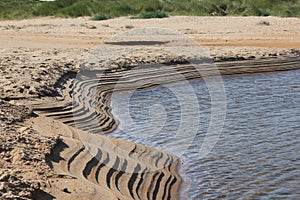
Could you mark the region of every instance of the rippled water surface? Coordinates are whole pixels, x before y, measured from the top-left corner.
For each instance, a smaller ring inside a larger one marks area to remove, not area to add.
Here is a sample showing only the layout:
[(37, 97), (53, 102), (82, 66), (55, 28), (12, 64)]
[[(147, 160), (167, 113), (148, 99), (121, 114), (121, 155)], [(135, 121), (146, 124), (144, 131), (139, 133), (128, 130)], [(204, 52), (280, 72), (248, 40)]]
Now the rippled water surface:
[[(120, 128), (110, 135), (140, 143), (159, 149), (172, 152), (191, 140), (190, 147), (179, 155), (184, 164), (179, 168), (184, 181), (180, 196), (185, 199), (300, 199), (300, 80), (300, 71), (294, 71), (232, 76), (223, 77), (226, 93), (226, 118), (222, 134), (211, 152), (201, 159), (200, 149), (207, 132), (210, 120), (211, 103), (209, 93), (203, 80), (194, 80), (189, 83), (194, 87), (198, 100), (198, 106), (191, 102), (191, 109), (182, 114), (180, 101), (168, 86), (136, 92), (132, 95), (128, 104), (130, 117), (123, 106), (125, 93), (114, 94), (112, 101), (113, 112), (120, 121)], [(179, 129), (180, 125), (185, 123), (182, 118), (186, 119), (187, 112), (192, 121), (199, 116), (198, 124), (188, 127), (194, 131), (197, 127), (196, 136), (191, 139), (184, 137), (188, 129)], [(177, 84), (177, 91), (185, 91), (184, 86)], [(176, 142), (170, 145), (170, 141)]]

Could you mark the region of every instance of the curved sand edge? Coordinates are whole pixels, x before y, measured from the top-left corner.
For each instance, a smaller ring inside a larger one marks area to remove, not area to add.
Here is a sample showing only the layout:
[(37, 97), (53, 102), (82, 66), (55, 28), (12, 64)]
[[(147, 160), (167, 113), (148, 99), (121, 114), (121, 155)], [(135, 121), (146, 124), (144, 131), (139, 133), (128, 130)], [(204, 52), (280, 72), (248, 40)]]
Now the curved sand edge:
[[(62, 123), (47, 117), (40, 116), (40, 117), (30, 119), (26, 122), (40, 133), (57, 134), (57, 129), (61, 133), (59, 141), (53, 149), (50, 155), (46, 158), (48, 163), (51, 167), (55, 174), (73, 177), (85, 183), (86, 185), (95, 189), (94, 195), (90, 194), (90, 198), (95, 199), (101, 197), (105, 199), (148, 199), (146, 198), (163, 199), (168, 198), (177, 199), (181, 179), (177, 172), (177, 168), (179, 161), (177, 157), (148, 147), (123, 140), (110, 138), (102, 135), (97, 135), (75, 129)], [(71, 193), (73, 188), (69, 188)]]
[[(53, 118), (55, 123), (63, 123), (67, 130), (60, 133), (64, 134), (68, 131), (76, 141), (64, 138), (63, 142), (72, 150), (61, 149), (61, 153), (68, 151), (63, 158), (67, 161), (81, 148), (83, 140), (94, 141), (99, 140), (102, 136), (96, 134), (103, 133), (108, 133), (114, 130), (117, 126), (118, 122), (111, 113), (110, 100), (112, 92), (116, 90), (115, 85), (118, 81), (118, 91), (125, 91), (139, 87), (139, 89), (145, 89), (158, 86), (158, 85), (180, 81), (179, 77), (185, 80), (189, 79), (202, 78), (203, 74), (206, 76), (213, 76), (218, 75), (209, 65), (204, 68), (197, 68), (193, 65), (188, 63), (178, 64), (174, 63), (170, 65), (163, 65), (157, 70), (157, 65), (148, 65), (130, 68), (110, 69), (103, 73), (103, 70), (97, 71), (85, 71), (82, 76), (79, 82), (72, 82), (76, 105), (70, 103), (71, 98), (59, 102), (55, 101), (32, 105), (34, 111), (47, 118)], [(254, 73), (270, 72), (286, 70), (294, 70), (300, 68), (298, 56), (283, 57), (271, 57), (263, 59), (259, 59), (235, 61), (217, 62), (216, 64), (221, 75), (228, 75)], [(167, 171), (158, 169), (153, 171), (163, 174), (164, 177), (170, 177), (175, 176), (177, 180), (170, 191), (169, 195), (173, 199), (178, 199), (178, 191), (181, 181), (177, 170), (179, 162), (178, 158), (174, 157), (176, 161), (172, 163)], [(52, 169), (60, 174), (66, 174), (73, 177), (82, 178), (81, 171), (90, 158), (90, 154), (86, 154), (86, 156), (81, 158), (81, 163), (82, 167), (76, 167), (76, 170), (62, 170), (66, 167), (64, 161)], [(131, 194), (125, 195), (124, 191), (129, 191), (125, 183), (123, 193), (118, 189), (109, 187), (105, 184), (96, 182), (104, 190), (109, 192), (114, 197), (122, 199), (132, 198)], [(146, 152), (146, 156), (142, 163), (145, 164), (144, 170), (155, 161)], [(145, 191), (141, 190), (136, 194), (152, 194), (154, 189), (146, 187)], [(121, 140), (115, 139), (117, 143), (121, 144), (125, 142), (126, 146), (139, 145)], [(168, 185), (168, 179), (159, 179), (162, 188)], [(110, 150), (109, 155), (117, 157), (121, 155), (118, 151)], [(37, 117), (37, 121), (33, 124), (43, 124), (38, 127), (47, 127), (41, 119)], [(147, 182), (158, 175), (149, 173), (148, 178), (142, 177)], [(165, 196), (165, 188), (156, 194), (161, 197)], [(77, 129), (89, 132), (83, 132), (77, 136), (73, 131)], [(133, 157), (123, 158), (132, 163), (136, 162)], [(102, 151), (106, 151), (107, 147), (98, 146)], [(93, 88), (98, 88), (95, 93), (83, 91), (93, 91)], [(152, 149), (153, 152), (161, 154), (162, 152)], [(68, 89), (63, 93), (67, 94), (70, 92)], [(96, 110), (92, 109), (94, 104), (96, 104)], [(164, 153), (167, 158), (172, 155)], [(113, 168), (109, 167), (106, 172), (107, 173)], [(49, 129), (56, 125), (48, 125)], [(96, 111), (98, 117), (93, 117)], [(94, 165), (100, 165), (101, 160)], [(123, 196), (117, 196), (119, 191)], [(92, 179), (91, 182), (95, 183), (95, 179)], [(85, 136), (79, 137), (82, 133)], [(109, 176), (104, 173), (104, 177)], [(77, 116), (77, 110), (80, 111)], [(92, 143), (97, 146), (97, 143)], [(178, 76), (180, 74), (185, 76)], [(60, 125), (59, 131), (62, 125)], [(88, 142), (88, 145), (92, 144)]]
[[(96, 70), (95, 64), (90, 72), (87, 68), (78, 74), (75, 82), (70, 82), (62, 87), (67, 89), (62, 91), (63, 98), (58, 101), (55, 99), (47, 99), (38, 103), (33, 103), (32, 108), (37, 112), (84, 131), (97, 134), (104, 134), (109, 133), (116, 129), (118, 122), (111, 113), (111, 94), (115, 92), (146, 89), (169, 83), (212, 76), (245, 74), (252, 73), (260, 73), (281, 71), (294, 70), (300, 69), (300, 57), (296, 54), (293, 56), (269, 57), (265, 58), (233, 61), (225, 61), (212, 63), (210, 59), (202, 59), (200, 65), (194, 65), (195, 61), (179, 63), (159, 64), (127, 65), (124, 67), (120, 65), (116, 68), (114, 63), (113, 68), (109, 67), (104, 70), (100, 65)], [(70, 92), (73, 92), (72, 97), (69, 97)], [(171, 59), (165, 58), (163, 62)], [(94, 112), (98, 113), (95, 116)], [(177, 59), (172, 58), (173, 61)]]

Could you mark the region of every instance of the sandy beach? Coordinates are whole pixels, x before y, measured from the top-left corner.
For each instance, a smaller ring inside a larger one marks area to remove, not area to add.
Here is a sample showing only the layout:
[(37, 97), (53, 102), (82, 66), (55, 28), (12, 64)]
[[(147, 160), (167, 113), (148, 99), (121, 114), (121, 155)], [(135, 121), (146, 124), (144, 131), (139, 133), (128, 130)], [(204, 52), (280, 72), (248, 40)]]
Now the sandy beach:
[[(93, 66), (88, 65), (85, 69), (95, 75), (96, 85), (92, 78), (87, 75), (82, 77), (81, 82), (73, 82), (78, 72), (82, 72), (82, 64), (92, 52), (114, 36), (123, 32), (148, 27), (168, 29), (181, 34), (201, 47), (218, 68), (221, 75), (230, 75), (250, 73), (260, 73), (299, 69), (300, 29), (300, 20), (296, 18), (258, 17), (197, 17), (176, 16), (162, 19), (132, 19), (124, 17), (102, 21), (93, 21), (88, 18), (65, 19), (55, 18), (44, 18), (14, 21), (0, 21), (0, 28), (0, 92), (1, 96), (0, 103), (0, 196), (6, 199), (143, 199), (151, 198), (164, 199), (177, 199), (181, 181), (177, 169), (181, 161), (174, 155), (127, 141), (94, 134), (99, 132), (107, 134), (118, 126), (118, 122), (111, 113), (110, 100), (116, 82), (123, 76), (124, 87), (117, 88), (121, 91), (136, 87), (142, 81), (148, 87), (155, 87), (160, 76), (171, 76), (164, 82), (177, 82), (178, 78), (169, 74), (170, 70), (180, 71), (186, 79), (202, 78), (197, 71), (184, 58), (149, 49), (130, 55), (117, 57), (103, 74), (102, 60), (96, 60)], [(97, 110), (92, 110), (84, 105), (85, 99), (80, 95), (97, 87), (96, 98)], [(144, 63), (153, 64), (172, 64), (168, 68), (156, 69), (142, 67), (135, 70), (130, 70)], [(72, 87), (76, 89), (78, 105), (72, 105), (72, 99), (69, 95)], [(203, 73), (214, 75), (207, 67)], [(171, 46), (178, 41), (165, 42)], [(264, 26), (263, 21), (270, 24)], [(126, 70), (126, 75), (121, 74)], [(81, 113), (81, 109), (86, 111)]]

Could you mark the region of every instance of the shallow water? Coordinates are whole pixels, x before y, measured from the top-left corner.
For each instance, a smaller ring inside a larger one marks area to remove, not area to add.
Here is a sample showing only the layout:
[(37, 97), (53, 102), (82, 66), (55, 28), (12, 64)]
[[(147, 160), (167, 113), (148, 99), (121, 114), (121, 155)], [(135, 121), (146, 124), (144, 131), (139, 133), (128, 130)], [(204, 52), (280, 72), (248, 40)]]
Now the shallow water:
[[(130, 117), (124, 107), (124, 93), (114, 94), (112, 100), (113, 113), (120, 121), (120, 127), (109, 136), (125, 139), (177, 154), (183, 163), (179, 171), (184, 180), (180, 196), (184, 199), (300, 199), (300, 83), (299, 79), (300, 71), (294, 71), (232, 76), (223, 76), (226, 93), (226, 118), (223, 131), (212, 151), (203, 158), (200, 154), (200, 149), (207, 132), (210, 120), (211, 103), (209, 93), (203, 80), (193, 80), (189, 82), (194, 89), (198, 99), (198, 106), (191, 102), (189, 110), (182, 113), (179, 100), (169, 86), (161, 87), (149, 90), (135, 92), (128, 101)], [(185, 123), (182, 119), (187, 113), (192, 120), (198, 117), (198, 123), (183, 129), (179, 128), (181, 123)], [(195, 137), (185, 137), (186, 130), (198, 128)], [(188, 143), (190, 147), (178, 154), (176, 150)], [(185, 86), (175, 84), (177, 91), (185, 92)]]

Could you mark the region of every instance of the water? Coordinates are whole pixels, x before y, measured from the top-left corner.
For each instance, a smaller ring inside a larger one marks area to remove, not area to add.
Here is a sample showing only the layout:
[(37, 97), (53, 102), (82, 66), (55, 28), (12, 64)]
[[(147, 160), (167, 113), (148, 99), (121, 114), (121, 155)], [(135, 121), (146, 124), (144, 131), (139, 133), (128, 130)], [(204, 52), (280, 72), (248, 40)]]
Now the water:
[[(190, 110), (191, 118), (196, 118), (200, 110), (199, 122), (190, 129), (198, 127), (195, 137), (188, 139), (184, 137), (175, 137), (175, 135), (185, 136), (185, 132), (177, 132), (182, 121), (182, 114), (179, 100), (169, 88), (172, 86), (161, 87), (149, 90), (136, 92), (132, 95), (128, 104), (130, 116), (127, 115), (122, 105), (125, 93), (115, 94), (112, 100), (113, 112), (120, 121), (122, 126), (110, 136), (126, 139), (171, 152), (190, 141), (189, 148), (179, 156), (183, 163), (180, 169), (180, 174), (185, 179), (180, 195), (184, 199), (300, 199), (300, 83), (299, 79), (300, 71), (294, 71), (232, 76), (223, 76), (227, 102), (226, 118), (223, 131), (216, 144), (209, 154), (202, 158), (199, 152), (209, 126), (211, 106), (209, 93), (203, 80), (193, 80), (189, 83), (194, 87), (198, 100), (198, 105), (190, 104)], [(184, 87), (178, 84), (176, 89), (184, 91)], [(178, 142), (170, 144), (171, 139)], [(164, 121), (163, 125), (159, 121)]]

